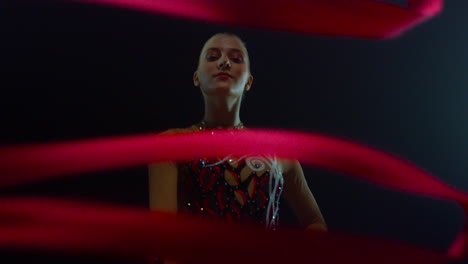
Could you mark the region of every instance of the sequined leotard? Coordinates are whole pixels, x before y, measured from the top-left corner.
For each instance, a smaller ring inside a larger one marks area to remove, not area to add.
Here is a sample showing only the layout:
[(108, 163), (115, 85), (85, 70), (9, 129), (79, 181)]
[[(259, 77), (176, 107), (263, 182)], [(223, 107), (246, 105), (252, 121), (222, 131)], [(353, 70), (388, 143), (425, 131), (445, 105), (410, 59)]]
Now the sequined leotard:
[(226, 220), (231, 223), (241, 221), (248, 221), (261, 224), (268, 228), (275, 229), (278, 224), (278, 212), (279, 200), (283, 186), (283, 179), (276, 160), (260, 156), (250, 155), (239, 159), (229, 157), (222, 159), (195, 159), (180, 166), (178, 190), (179, 211), (202, 216), (209, 216)]
[(204, 217), (211, 217), (226, 220), (230, 223), (242, 222), (246, 221), (262, 225), (268, 229), (274, 230), (278, 226), (279, 214), (279, 201), (284, 183), (282, 172), (277, 159), (257, 154), (249, 154), (238, 158), (229, 156), (220, 158), (197, 158), (187, 162), (178, 162), (178, 211), (182, 214), (187, 213)]

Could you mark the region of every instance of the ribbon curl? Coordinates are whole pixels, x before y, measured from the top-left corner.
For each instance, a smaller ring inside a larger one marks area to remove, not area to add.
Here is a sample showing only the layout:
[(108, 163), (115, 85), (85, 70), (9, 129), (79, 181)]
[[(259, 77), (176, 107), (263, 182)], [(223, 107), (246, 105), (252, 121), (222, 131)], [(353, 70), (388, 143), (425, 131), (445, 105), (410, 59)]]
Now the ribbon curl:
[[(188, 261), (220, 262), (229, 263), (266, 261), (270, 263), (301, 262), (305, 259), (319, 263), (332, 263), (352, 260), (361, 263), (439, 263), (467, 255), (467, 224), (446, 254), (387, 240), (333, 233), (305, 233), (294, 230), (281, 230), (271, 233), (246, 226), (238, 227), (177, 217), (162, 213), (152, 213), (139, 209), (43, 199), (2, 198), (0, 204), (0, 246), (6, 247), (47, 250), (57, 252), (115, 255), (131, 258), (151, 254)], [(463, 207), (466, 221), (468, 212), (468, 195), (448, 185), (407, 162), (377, 150), (335, 138), (297, 132), (256, 130), (238, 132), (218, 131), (214, 134), (206, 133), (167, 135), (152, 135), (76, 141), (64, 143), (12, 146), (0, 148), (0, 188), (81, 173), (148, 164), (152, 162), (185, 159), (195, 156), (223, 155), (256, 152), (287, 158), (296, 158), (305, 164), (334, 170), (378, 184), (402, 191), (455, 201)], [(401, 7), (380, 1), (364, 0), (292, 0), (67, 0), (72, 1), (116, 6), (200, 21), (311, 34), (360, 37), (377, 39), (395, 37), (417, 24), (439, 13), (442, 8), (442, 0), (408, 0), (408, 7)], [(210, 252), (209, 259), (203, 252), (207, 248), (217, 248)], [(233, 249), (239, 249), (239, 244), (244, 248), (231, 255)], [(180, 248), (184, 248), (184, 254), (180, 254)]]
[(67, 0), (72, 1), (115, 6), (175, 17), (213, 23), (236, 26), (311, 34), (359, 37), (375, 39), (383, 39), (395, 37), (410, 29), (414, 26), (438, 14), (442, 10), (443, 0), (408, 0), (405, 7), (390, 3), (384, 0)]
[[(421, 169), (414, 166), (407, 162), (378, 150), (347, 141), (326, 136), (297, 132), (274, 130), (251, 129), (244, 131), (227, 131), (221, 130), (213, 132), (208, 131), (163, 135), (150, 135), (76, 141), (63, 143), (11, 146), (0, 149), (0, 187), (4, 187), (79, 173), (142, 165), (154, 162), (189, 159), (198, 156), (207, 156), (240, 155), (255, 152), (287, 159), (297, 159), (307, 165), (340, 171), (346, 174), (401, 191), (456, 201), (464, 208), (468, 208), (468, 195), (444, 183)], [(464, 230), (459, 236), (450, 249), (446, 256), (458, 258), (466, 255), (466, 233)], [(73, 227), (80, 226), (80, 223), (72, 222), (66, 226), (68, 231), (73, 233)], [(162, 225), (168, 227), (169, 222), (162, 222)], [(36, 214), (40, 215), (42, 210), (35, 210)], [(4, 229), (0, 235), (6, 235)]]
[(161, 213), (150, 214), (147, 210), (116, 207), (76, 202), (41, 199), (32, 200), (17, 198), (1, 199), (0, 210), (2, 217), (8, 214), (11, 224), (7, 226), (3, 217), (0, 233), (0, 246), (4, 247), (33, 249), (56, 253), (101, 256), (132, 260), (156, 255), (168, 259), (176, 259), (185, 263), (275, 263), (312, 263), (346, 263), (351, 260), (356, 263), (409, 264), (438, 264), (449, 259), (443, 254), (415, 246), (388, 240), (336, 233), (306, 232), (299, 230), (279, 230), (272, 232), (244, 224), (240, 226), (205, 220), (204, 221)]

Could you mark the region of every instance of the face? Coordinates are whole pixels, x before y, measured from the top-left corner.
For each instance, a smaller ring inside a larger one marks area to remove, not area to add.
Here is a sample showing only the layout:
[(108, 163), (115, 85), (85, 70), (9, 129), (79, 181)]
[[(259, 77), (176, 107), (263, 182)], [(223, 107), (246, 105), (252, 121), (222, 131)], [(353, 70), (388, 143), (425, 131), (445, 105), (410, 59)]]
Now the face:
[[(200, 87), (202, 91), (205, 95), (217, 95), (242, 96), (243, 92), (249, 90), (252, 84), (253, 78), (250, 73), (249, 68), (249, 63), (247, 51), (241, 41), (235, 37), (225, 34), (217, 35), (208, 40), (201, 52), (199, 66), (193, 77), (194, 85)], [(224, 73), (227, 75), (216, 75), (220, 73)]]

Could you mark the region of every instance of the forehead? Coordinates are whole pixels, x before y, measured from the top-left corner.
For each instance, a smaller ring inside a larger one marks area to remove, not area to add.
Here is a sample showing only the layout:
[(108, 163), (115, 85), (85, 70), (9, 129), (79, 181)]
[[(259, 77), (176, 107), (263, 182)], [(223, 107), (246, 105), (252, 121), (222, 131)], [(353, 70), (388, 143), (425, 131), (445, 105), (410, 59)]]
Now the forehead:
[(244, 45), (235, 37), (227, 35), (219, 35), (213, 37), (207, 41), (204, 47), (205, 52), (210, 50), (217, 49), (227, 51), (239, 51), (243, 53), (246, 53)]

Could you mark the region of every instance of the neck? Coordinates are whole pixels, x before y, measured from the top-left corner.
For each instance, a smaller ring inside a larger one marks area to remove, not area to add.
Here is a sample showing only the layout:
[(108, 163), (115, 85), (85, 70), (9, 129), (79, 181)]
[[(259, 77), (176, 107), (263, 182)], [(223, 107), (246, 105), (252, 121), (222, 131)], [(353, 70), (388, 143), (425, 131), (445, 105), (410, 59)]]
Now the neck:
[(239, 115), (240, 111), (241, 97), (231, 98), (227, 98), (223, 100), (219, 100), (219, 98), (212, 98), (205, 96), (205, 111), (203, 119), (208, 127), (232, 127), (237, 126), (241, 123)]

